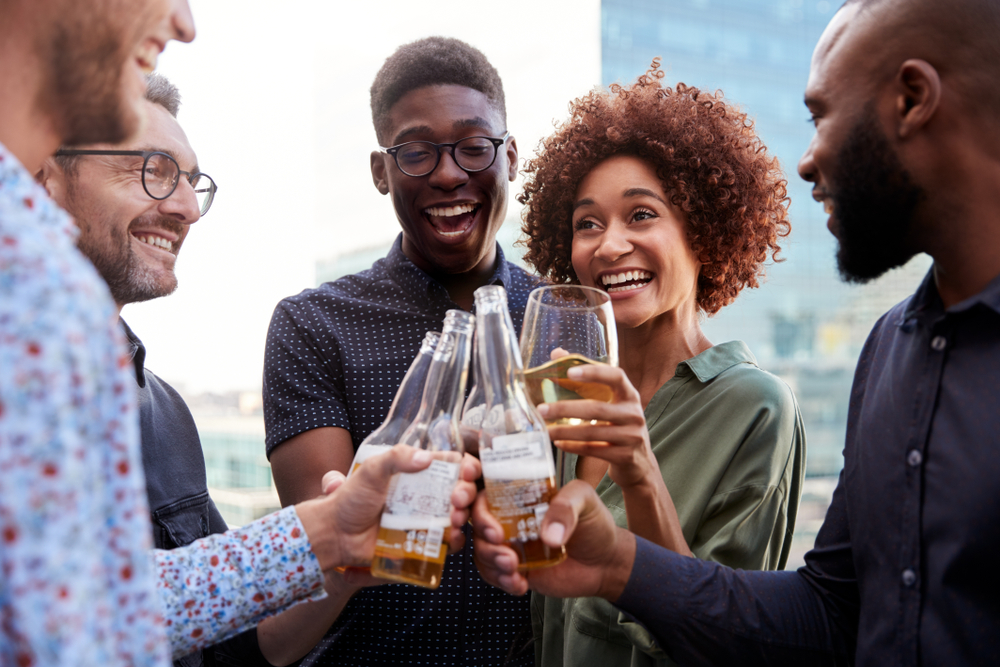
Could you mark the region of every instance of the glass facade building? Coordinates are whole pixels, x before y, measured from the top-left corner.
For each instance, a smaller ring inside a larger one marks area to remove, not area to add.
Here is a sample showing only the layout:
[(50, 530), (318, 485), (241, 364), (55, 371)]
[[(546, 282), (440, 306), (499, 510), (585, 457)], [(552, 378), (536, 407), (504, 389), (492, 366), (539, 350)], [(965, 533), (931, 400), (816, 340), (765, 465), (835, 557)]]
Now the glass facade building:
[(714, 343), (741, 338), (751, 347), (762, 367), (783, 377), (796, 392), (806, 424), (808, 444), (807, 475), (835, 475), (841, 468), (849, 391), (859, 350), (876, 318), (913, 291), (930, 264), (925, 256), (865, 287), (846, 285), (838, 278), (835, 262), (836, 242), (826, 228), (826, 216), (811, 196), (811, 185), (798, 177), (795, 166), (814, 135), (803, 100), (813, 48), (840, 3), (818, 0), (602, 0), (602, 85), (630, 83), (647, 70), (654, 57), (660, 57), (666, 86), (680, 82), (709, 91), (721, 90), (729, 101), (738, 103), (754, 121), (758, 133), (773, 154), (779, 158), (788, 180), (792, 234), (782, 243), (781, 261), (770, 266), (762, 288), (744, 291), (735, 302), (704, 323), (705, 332)]

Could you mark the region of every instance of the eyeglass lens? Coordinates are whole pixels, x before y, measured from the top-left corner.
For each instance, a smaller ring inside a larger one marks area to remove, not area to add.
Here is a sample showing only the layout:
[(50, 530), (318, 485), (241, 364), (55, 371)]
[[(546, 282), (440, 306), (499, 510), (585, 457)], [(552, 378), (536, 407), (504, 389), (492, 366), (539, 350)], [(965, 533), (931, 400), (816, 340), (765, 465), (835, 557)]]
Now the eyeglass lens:
[[(456, 142), (451, 152), (456, 163), (466, 171), (475, 172), (484, 170), (490, 167), (495, 159), (497, 149), (494, 143), (485, 137), (470, 137)], [(434, 143), (417, 141), (407, 143), (400, 147), (395, 157), (399, 168), (405, 173), (412, 176), (423, 176), (433, 171), (439, 160), (439, 150), (449, 150), (445, 148), (439, 149)]]
[[(143, 169), (142, 175), (143, 185), (148, 195), (156, 200), (162, 200), (172, 195), (177, 186), (182, 173), (177, 162), (169, 155), (157, 152), (147, 156)], [(188, 177), (194, 190), (200, 213), (204, 215), (210, 207), (216, 190), (214, 182), (208, 175), (199, 173)]]

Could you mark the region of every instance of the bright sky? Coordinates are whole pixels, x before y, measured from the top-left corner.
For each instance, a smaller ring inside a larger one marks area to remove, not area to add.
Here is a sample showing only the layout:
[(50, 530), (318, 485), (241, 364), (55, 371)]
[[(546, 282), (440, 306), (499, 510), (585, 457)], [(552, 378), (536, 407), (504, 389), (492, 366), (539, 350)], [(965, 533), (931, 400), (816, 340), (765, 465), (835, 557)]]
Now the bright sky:
[(371, 184), (368, 154), (377, 145), (370, 119), (368, 89), (383, 60), (399, 45), (431, 34), (458, 37), (483, 50), (504, 79), (509, 126), (525, 159), (557, 121), (566, 118), (568, 101), (589, 91), (600, 79), (600, 0), (548, 3), (531, 0), (508, 0), (501, 5), (463, 1), (335, 3), (312, 0), (190, 0), (199, 35), (192, 45), (172, 43), (161, 57), (159, 69), (179, 87), (184, 101), (178, 118), (199, 158), (200, 168), (215, 179), (220, 189), (210, 213), (191, 230), (180, 253), (177, 268), (180, 287), (173, 296), (126, 307), (122, 314), (148, 347), (147, 364), (151, 370), (188, 393), (260, 388), (265, 335), (273, 308), (281, 298), (313, 286), (315, 261), (393, 240), (399, 229), (390, 203)]

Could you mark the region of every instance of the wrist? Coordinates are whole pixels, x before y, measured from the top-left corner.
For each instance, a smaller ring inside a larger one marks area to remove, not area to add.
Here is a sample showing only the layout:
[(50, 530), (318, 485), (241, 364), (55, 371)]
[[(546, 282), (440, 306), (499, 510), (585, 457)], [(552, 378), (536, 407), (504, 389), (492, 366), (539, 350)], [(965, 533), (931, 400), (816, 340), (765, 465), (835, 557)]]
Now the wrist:
[(340, 540), (336, 539), (331, 528), (333, 524), (331, 519), (328, 505), (331, 501), (330, 497), (302, 501), (294, 507), (321, 569), (326, 571), (346, 564), (340, 551)]
[(629, 581), (634, 563), (636, 551), (636, 539), (634, 534), (627, 530), (620, 528), (615, 528), (615, 542), (611, 564), (603, 570), (603, 575), (598, 596), (614, 603), (622, 594)]

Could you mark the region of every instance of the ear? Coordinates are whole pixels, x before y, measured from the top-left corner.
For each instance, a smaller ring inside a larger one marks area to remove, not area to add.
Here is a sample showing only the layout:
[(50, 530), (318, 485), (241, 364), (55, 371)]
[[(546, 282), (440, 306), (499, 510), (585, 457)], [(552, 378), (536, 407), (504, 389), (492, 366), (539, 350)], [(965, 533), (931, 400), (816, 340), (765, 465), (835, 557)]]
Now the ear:
[(508, 162), (508, 173), (509, 181), (513, 182), (516, 178), (518, 169), (518, 154), (515, 137), (511, 137), (506, 146), (506, 154)]
[(375, 186), (381, 194), (385, 195), (389, 193), (388, 181), (386, 172), (385, 155), (379, 151), (373, 151), (370, 156), (370, 163), (373, 182)]
[(939, 74), (931, 64), (923, 60), (913, 59), (903, 62), (896, 76), (897, 97), (895, 107), (895, 117), (897, 124), (897, 131), (899, 139), (907, 139), (926, 125), (935, 114), (941, 102), (942, 94), (942, 86)]
[(66, 195), (67, 191), (66, 174), (63, 169), (59, 166), (53, 157), (48, 157), (43, 162), (40, 169), (35, 176), (36, 181), (44, 187), (51, 198), (62, 208), (66, 209)]

